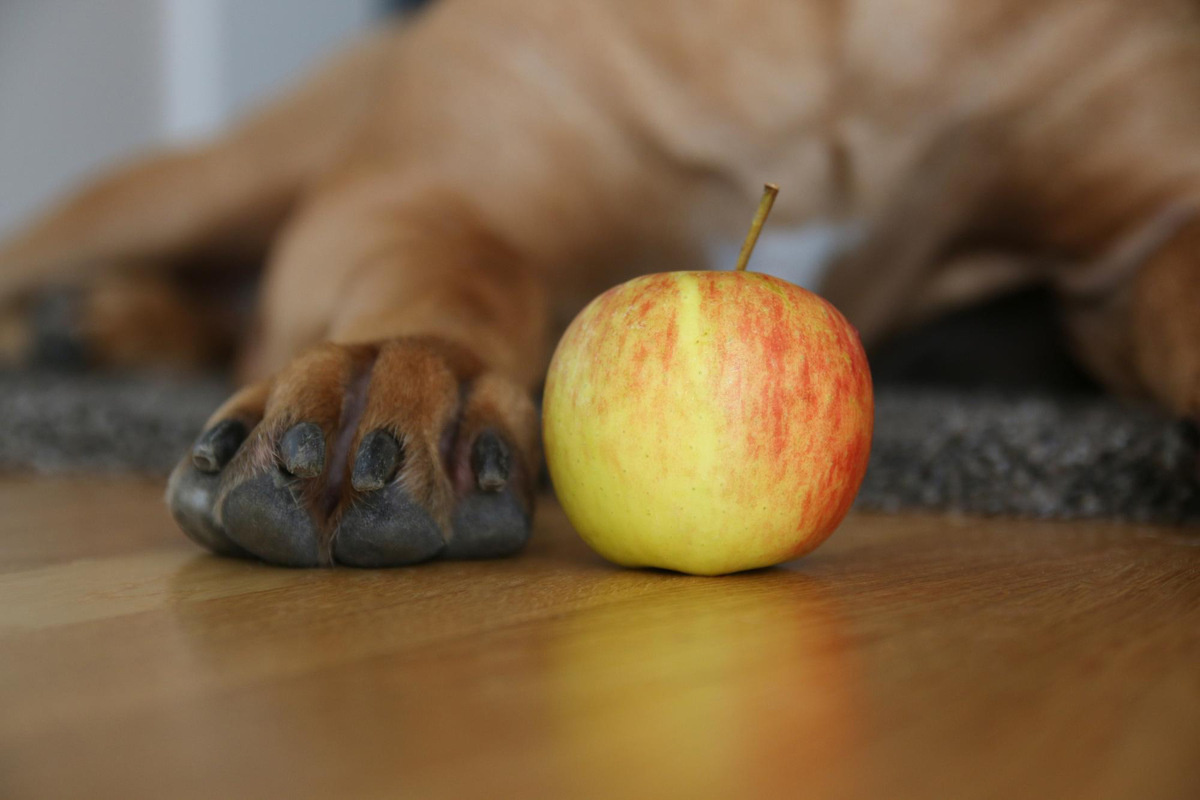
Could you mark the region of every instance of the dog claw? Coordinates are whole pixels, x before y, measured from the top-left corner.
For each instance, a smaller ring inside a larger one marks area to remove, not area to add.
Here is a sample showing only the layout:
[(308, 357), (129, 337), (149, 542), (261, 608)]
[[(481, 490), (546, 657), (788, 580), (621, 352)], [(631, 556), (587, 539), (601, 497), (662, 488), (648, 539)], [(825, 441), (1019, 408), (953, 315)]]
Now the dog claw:
[(476, 475), (476, 480), (479, 490), (486, 492), (499, 492), (507, 483), (510, 472), (510, 455), (506, 444), (493, 431), (487, 430), (480, 434), (473, 445), (471, 457), (472, 468)]
[(376, 430), (369, 433), (364, 437), (356, 455), (351, 480), (352, 487), (357, 491), (363, 492), (376, 491), (384, 487), (395, 476), (402, 457), (402, 448), (393, 435), (383, 430)]
[(223, 469), (232, 458), (247, 436), (248, 432), (245, 424), (238, 420), (228, 419), (220, 422), (201, 435), (194, 445), (191, 456), (191, 460), (196, 469), (204, 473), (215, 473)]
[(285, 467), (290, 474), (302, 478), (314, 478), (324, 471), (325, 453), (325, 440), (324, 433), (318, 425), (305, 421), (294, 426), (287, 431), (280, 442), (280, 452)]

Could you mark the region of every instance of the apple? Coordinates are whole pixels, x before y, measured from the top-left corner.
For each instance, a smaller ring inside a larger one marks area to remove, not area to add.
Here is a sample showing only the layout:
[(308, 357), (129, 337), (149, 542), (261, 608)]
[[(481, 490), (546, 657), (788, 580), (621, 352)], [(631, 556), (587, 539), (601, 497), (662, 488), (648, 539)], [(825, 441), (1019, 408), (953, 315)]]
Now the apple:
[[(740, 269), (736, 271), (681, 271), (641, 276), (597, 296), (573, 321), (558, 344), (548, 372), (543, 401), (543, 427), (546, 461), (558, 497), (575, 530), (599, 554), (619, 565), (657, 567), (695, 574), (714, 575), (774, 565), (806, 554), (822, 543), (848, 513), (866, 471), (873, 426), (873, 396), (869, 365), (856, 331), (830, 303), (813, 293), (778, 278)], [(758, 231), (753, 228), (740, 263), (744, 266)]]

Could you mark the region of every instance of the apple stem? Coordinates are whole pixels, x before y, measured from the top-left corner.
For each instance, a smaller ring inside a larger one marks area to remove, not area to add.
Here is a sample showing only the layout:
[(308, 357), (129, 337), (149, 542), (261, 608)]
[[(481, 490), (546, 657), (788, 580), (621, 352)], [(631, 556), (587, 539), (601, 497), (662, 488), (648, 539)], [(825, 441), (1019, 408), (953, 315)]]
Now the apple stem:
[(769, 214), (779, 190), (777, 185), (769, 183), (764, 185), (764, 192), (749, 231), (741, 249), (737, 262), (736, 271), (745, 271), (766, 219)]

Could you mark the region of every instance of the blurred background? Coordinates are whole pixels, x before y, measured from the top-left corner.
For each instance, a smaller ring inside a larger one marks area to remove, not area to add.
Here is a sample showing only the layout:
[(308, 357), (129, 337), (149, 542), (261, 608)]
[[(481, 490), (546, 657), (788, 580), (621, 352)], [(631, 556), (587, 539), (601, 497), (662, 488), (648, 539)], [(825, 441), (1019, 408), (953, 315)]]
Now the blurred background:
[[(865, 508), (890, 509), (913, 506), (1052, 516), (1111, 516), (1170, 520), (1200, 517), (1194, 457), (1199, 436), (1155, 415), (1094, 398), (1099, 389), (1078, 369), (1063, 342), (1054, 299), (1046, 289), (1032, 289), (951, 314), (897, 336), (871, 352), (872, 374), (880, 390), (873, 464), (859, 501)], [(422, 0), (0, 0), (0, 239), (92, 173), (155, 147), (202, 140), (300, 77), (328, 54), (386, 17), (413, 10)], [(72, 323), (70, 290), (44, 299), (33, 316), (34, 364), (0, 365), (0, 468), (46, 472), (125, 471), (165, 474), (192, 442), (204, 419), (229, 393), (222, 375), (176, 380), (155, 376), (63, 372), (84, 362)], [(768, 230), (755, 254), (755, 269), (806, 281), (834, 249), (839, 233), (819, 226), (799, 232)], [(735, 240), (716, 263), (733, 264), (739, 243)], [(243, 296), (230, 291), (235, 316)]]
[[(182, 144), (209, 136), (251, 108), (296, 81), (317, 62), (383, 18), (415, 9), (423, 0), (0, 0), (0, 240), (90, 174), (155, 146)], [(872, 355), (876, 381), (1018, 386), (1039, 385), (1074, 390), (1090, 386), (1061, 346), (1045, 346), (1060, 339), (1050, 296), (1042, 291), (921, 329)], [(756, 252), (756, 268), (814, 288), (821, 267), (837, 248), (842, 233), (830, 227), (812, 226), (801, 231), (768, 231)], [(731, 241), (715, 262), (733, 264), (739, 243)]]
[(257, 102), (282, 88), (323, 56), (378, 19), (418, 5), (420, 0), (0, 0), (0, 237), (94, 170), (153, 145), (181, 143), (208, 135)]

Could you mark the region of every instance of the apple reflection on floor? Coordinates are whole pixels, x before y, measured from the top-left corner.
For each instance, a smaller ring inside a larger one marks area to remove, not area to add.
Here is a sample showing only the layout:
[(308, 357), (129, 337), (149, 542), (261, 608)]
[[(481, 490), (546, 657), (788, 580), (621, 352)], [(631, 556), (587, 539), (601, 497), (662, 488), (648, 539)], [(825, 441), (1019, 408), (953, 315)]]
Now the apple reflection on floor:
[[(845, 641), (831, 596), (818, 580), (794, 572), (769, 570), (711, 580), (663, 580), (667, 573), (613, 574), (613, 583), (652, 579), (655, 587), (635, 600), (589, 607), (564, 620), (556, 638), (548, 644), (547, 695), (552, 698), (554, 728), (550, 752), (542, 753), (568, 785), (604, 787), (602, 794), (622, 796), (622, 787), (646, 797), (765, 796), (804, 784), (814, 797), (847, 790), (856, 784), (855, 758), (864, 708), (860, 670)], [(618, 590), (601, 582), (592, 588), (599, 593)]]

